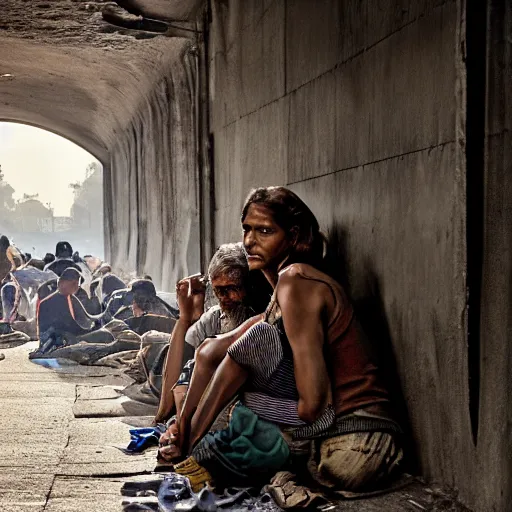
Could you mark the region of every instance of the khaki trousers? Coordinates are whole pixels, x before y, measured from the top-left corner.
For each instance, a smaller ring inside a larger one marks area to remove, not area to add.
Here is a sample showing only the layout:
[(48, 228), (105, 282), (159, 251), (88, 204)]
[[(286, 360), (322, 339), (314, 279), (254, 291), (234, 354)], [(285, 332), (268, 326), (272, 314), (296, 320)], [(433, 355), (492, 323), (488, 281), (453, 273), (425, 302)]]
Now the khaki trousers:
[(340, 490), (356, 492), (363, 492), (369, 490), (390, 479), (398, 468), (403, 458), (403, 450), (397, 446), (394, 436), (386, 432), (358, 432), (338, 436), (319, 441), (313, 442), (311, 455), (308, 465), (308, 470), (315, 480), (321, 484), (334, 490)]

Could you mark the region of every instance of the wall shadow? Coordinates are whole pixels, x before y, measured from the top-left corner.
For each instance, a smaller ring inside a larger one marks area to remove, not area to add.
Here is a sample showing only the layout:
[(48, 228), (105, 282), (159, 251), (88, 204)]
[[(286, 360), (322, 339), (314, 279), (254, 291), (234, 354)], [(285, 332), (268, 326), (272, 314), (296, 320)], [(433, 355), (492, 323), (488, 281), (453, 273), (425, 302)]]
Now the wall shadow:
[[(357, 268), (358, 275), (354, 275), (349, 271), (348, 250), (348, 231), (341, 226), (335, 224), (328, 230), (328, 246), (326, 259), (330, 274), (343, 286), (353, 305), (358, 319), (369, 341), (372, 350), (392, 397), (396, 415), (404, 432), (403, 446), (405, 456), (404, 471), (414, 474), (419, 474), (418, 453), (416, 442), (413, 437), (406, 400), (403, 391), (398, 370), (394, 346), (392, 341), (382, 295), (381, 281), (373, 266), (372, 262), (367, 258)], [(357, 297), (353, 293), (357, 281)]]

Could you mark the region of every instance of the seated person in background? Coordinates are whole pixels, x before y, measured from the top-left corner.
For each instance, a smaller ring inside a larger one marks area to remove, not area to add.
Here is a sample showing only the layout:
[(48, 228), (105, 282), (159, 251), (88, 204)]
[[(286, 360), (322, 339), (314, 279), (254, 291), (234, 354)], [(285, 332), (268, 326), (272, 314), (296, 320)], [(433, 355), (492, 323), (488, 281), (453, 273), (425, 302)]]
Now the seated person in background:
[(101, 279), (98, 288), (98, 293), (102, 299), (102, 305), (104, 310), (103, 319), (103, 323), (108, 322), (114, 318), (125, 321), (134, 316), (133, 309), (134, 288), (137, 290), (141, 300), (145, 301), (146, 313), (150, 313), (166, 317), (177, 318), (177, 311), (164, 301), (158, 297), (154, 284), (150, 281), (142, 279), (135, 279), (129, 283), (128, 287), (116, 276), (112, 274), (107, 274)]
[(265, 285), (255, 290), (252, 285), (254, 280), (250, 274), (246, 256), (241, 243), (221, 245), (212, 258), (208, 270), (208, 277), (219, 304), (204, 312), (205, 286), (199, 276), (188, 277), (178, 282), (176, 286), (177, 297), (180, 313), (179, 319), (171, 337), (163, 373), (162, 389), (160, 403), (154, 422), (163, 422), (172, 416), (175, 404), (172, 388), (176, 382), (185, 363), (194, 357), (194, 353), (206, 339), (233, 330), (249, 318), (262, 311), (270, 298), (268, 294), (266, 300), (258, 301), (259, 297), (264, 296), (268, 289)]
[(14, 270), (20, 266), (24, 263), (24, 261), (19, 251), (9, 240), (4, 234), (0, 238), (0, 283), (5, 279), (9, 272)]
[(36, 258), (32, 257), (27, 261), (26, 266), (28, 267), (32, 267), (42, 271), (44, 270), (45, 264), (43, 260)]
[(44, 265), (46, 266), (54, 261), (55, 261), (55, 255), (51, 253), (46, 253), (46, 254), (43, 259)]
[[(92, 281), (94, 282), (98, 282), (96, 294), (97, 294), (102, 305), (102, 309), (108, 309), (107, 307), (110, 301), (118, 291), (127, 290), (126, 283), (119, 277), (109, 272), (104, 275), (101, 274)], [(110, 307), (113, 316), (121, 306), (125, 305), (124, 302), (120, 302), (117, 309), (113, 302)]]
[(27, 321), (35, 320), (37, 297), (37, 291), (40, 285), (51, 279), (56, 279), (57, 276), (51, 271), (43, 271), (31, 266), (25, 265), (11, 272), (4, 280), (4, 284), (1, 288), (1, 302), (4, 321), (12, 323), (18, 320)]
[(75, 268), (78, 272), (82, 272), (80, 268), (74, 260), (73, 257), (73, 250), (71, 246), (68, 242), (62, 241), (57, 243), (56, 247), (55, 258), (52, 262), (48, 263), (43, 270), (49, 270), (53, 271), (59, 278), (64, 271), (65, 270), (70, 267)]
[[(23, 257), (20, 252), (10, 241), (4, 234), (0, 238), (0, 288), (9, 283), (13, 280), (12, 274), (17, 268), (21, 267), (24, 263)], [(14, 304), (9, 305), (8, 303), (4, 311), (0, 300), (0, 318), (12, 317)], [(6, 303), (11, 302), (10, 298), (15, 296), (15, 290), (6, 290)]]
[(84, 302), (84, 306), (90, 315), (100, 315), (103, 310), (98, 294), (98, 289), (100, 282), (98, 279), (91, 281), (89, 288), (89, 295), (87, 298), (87, 306)]
[(8, 276), (12, 269), (13, 263), (9, 253), (10, 243), (9, 239), (3, 234), (0, 238), (0, 286)]
[(131, 304), (132, 316), (126, 319), (125, 321), (129, 328), (138, 334), (142, 335), (150, 330), (154, 330), (167, 333), (171, 333), (176, 322), (168, 306), (157, 296), (155, 286), (150, 280), (139, 279), (132, 282), (129, 287), (128, 297), (131, 298)]
[(58, 280), (57, 291), (39, 301), (37, 316), (37, 325), (40, 342), (40, 352), (47, 352), (51, 347), (64, 345), (68, 341), (73, 342), (79, 336), (91, 332), (96, 326), (96, 320), (88, 315), (82, 304), (74, 295), (80, 289), (80, 273), (74, 268), (66, 268)]
[(91, 273), (94, 273), (101, 266), (102, 262), (103, 261), (99, 258), (91, 255), (84, 255), (83, 259)]
[[(386, 482), (396, 471), (403, 457), (398, 441), (400, 429), (394, 419), (390, 397), (352, 307), (342, 287), (324, 272), (323, 241), (316, 218), (307, 206), (291, 191), (281, 186), (253, 190), (245, 203), (242, 215), (244, 243), (251, 269), (260, 269), (274, 288), (274, 296), (266, 312), (264, 322), (257, 323), (241, 336), (233, 336), (220, 366), (211, 365), (200, 349), (179, 425), (166, 434), (177, 455), (190, 454), (189, 458), (174, 467), (175, 471), (190, 477), (194, 487), (199, 488), (211, 479), (240, 478), (251, 481), (271, 477), (273, 473), (286, 468), (294, 449), (293, 441), (308, 441), (309, 450), (301, 468), (319, 483), (334, 490), (369, 491)], [(228, 429), (207, 433), (218, 412), (239, 392), (243, 385), (242, 400), (232, 410)], [(173, 449), (166, 446), (169, 456)]]

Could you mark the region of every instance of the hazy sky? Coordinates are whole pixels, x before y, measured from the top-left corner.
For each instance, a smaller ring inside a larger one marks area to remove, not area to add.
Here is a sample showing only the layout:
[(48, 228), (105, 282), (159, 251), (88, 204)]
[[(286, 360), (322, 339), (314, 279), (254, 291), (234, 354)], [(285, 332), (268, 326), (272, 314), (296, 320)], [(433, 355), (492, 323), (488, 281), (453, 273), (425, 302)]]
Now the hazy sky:
[(5, 180), (15, 189), (14, 197), (22, 199), (23, 194), (39, 194), (39, 200), (45, 204), (50, 202), (57, 216), (68, 216), (73, 200), (73, 192), (68, 184), (79, 181), (83, 181), (87, 164), (97, 161), (91, 154), (66, 139), (41, 129), (21, 124), (0, 122), (0, 163)]

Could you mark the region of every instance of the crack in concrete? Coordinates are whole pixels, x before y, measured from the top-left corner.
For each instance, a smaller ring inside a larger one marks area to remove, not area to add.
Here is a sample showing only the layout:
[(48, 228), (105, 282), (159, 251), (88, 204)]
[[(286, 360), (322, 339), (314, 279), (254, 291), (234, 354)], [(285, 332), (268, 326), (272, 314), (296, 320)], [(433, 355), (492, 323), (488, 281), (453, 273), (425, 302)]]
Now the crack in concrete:
[[(63, 462), (65, 456), (65, 452), (70, 443), (71, 436), (69, 432), (70, 425), (72, 420), (67, 422), (68, 433), (67, 431), (67, 439), (65, 444), (61, 451), (59, 459), (55, 467), (58, 468)], [(43, 512), (45, 511), (50, 500), (54, 485), (57, 479), (58, 473), (54, 473), (52, 481), (50, 487), (45, 499), (45, 503), (43, 507)], [(74, 388), (75, 394), (75, 398), (73, 403), (76, 403), (78, 396), (78, 385), (75, 384)]]
[(56, 479), (56, 475), (54, 475), (49, 489), (48, 492), (45, 497), (45, 502), (43, 506), (43, 512), (45, 512), (50, 499), (50, 496), (52, 492)]
[(356, 169), (363, 168), (379, 163), (400, 158), (406, 156), (419, 153), (426, 151), (431, 151), (455, 143), (455, 140), (450, 140), (434, 145), (432, 145), (402, 153), (393, 155), (379, 159), (362, 163), (352, 166), (335, 170), (322, 174), (287, 183), (289, 185), (301, 183), (339, 173)]
[[(432, 8), (421, 13), (406, 23), (400, 26), (395, 30), (370, 44), (365, 46), (355, 53), (343, 60), (338, 62), (332, 67), (304, 83), (290, 90), (286, 90), (286, 57), (284, 60), (285, 64), (284, 75), (285, 90), (283, 94), (276, 98), (262, 105), (257, 108), (239, 116), (226, 124), (219, 126), (224, 129), (251, 115), (256, 113), (272, 104), (276, 103), (283, 99), (329, 74), (334, 72), (339, 68), (352, 61), (374, 48), (394, 35), (400, 32), (430, 14), (434, 11), (453, 1), (454, 0), (443, 0), (439, 3), (435, 4)], [(217, 55), (227, 55), (234, 45), (234, 42), (230, 47), (220, 50), (215, 51), (210, 58), (210, 61), (214, 60)], [(286, 53), (286, 44), (284, 50)]]

